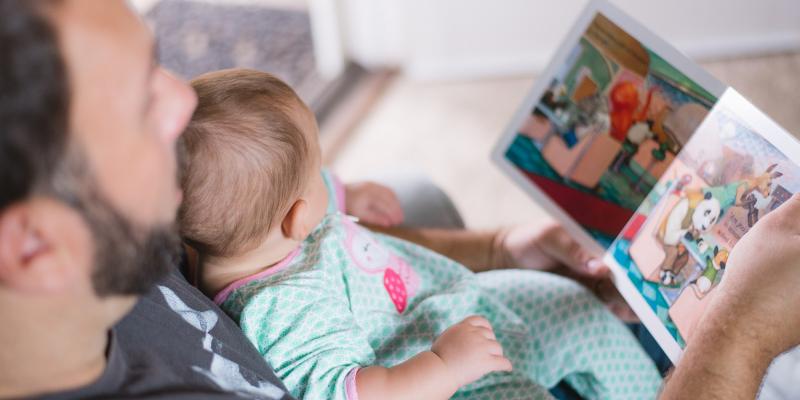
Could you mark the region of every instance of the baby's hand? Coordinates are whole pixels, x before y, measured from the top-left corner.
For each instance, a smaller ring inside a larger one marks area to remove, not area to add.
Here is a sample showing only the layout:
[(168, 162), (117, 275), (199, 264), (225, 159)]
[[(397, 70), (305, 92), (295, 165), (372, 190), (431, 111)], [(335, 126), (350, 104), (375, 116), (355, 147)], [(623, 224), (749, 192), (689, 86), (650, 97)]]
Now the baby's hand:
[(496, 340), (492, 327), (485, 318), (478, 316), (471, 316), (445, 330), (432, 345), (431, 351), (442, 359), (459, 387), (472, 382), (491, 372), (498, 371), (508, 371), (512, 370), (511, 362), (504, 356), (502, 347)]
[(396, 194), (388, 187), (372, 182), (358, 182), (345, 185), (345, 210), (347, 214), (358, 217), (360, 221), (380, 226), (388, 227), (400, 224), (403, 220), (403, 212)]

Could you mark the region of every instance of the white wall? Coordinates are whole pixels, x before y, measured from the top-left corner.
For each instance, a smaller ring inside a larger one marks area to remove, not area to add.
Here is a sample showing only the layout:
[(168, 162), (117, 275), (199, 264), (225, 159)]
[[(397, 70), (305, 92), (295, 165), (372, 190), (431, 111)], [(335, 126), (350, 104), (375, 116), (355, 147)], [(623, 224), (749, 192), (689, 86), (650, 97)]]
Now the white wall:
[[(346, 49), (350, 56), (365, 65), (398, 67), (412, 77), (424, 79), (454, 79), (498, 75), (529, 74), (543, 68), (585, 4), (584, 0), (340, 0)], [(800, 0), (611, 0), (616, 5), (689, 56), (700, 60), (736, 56), (742, 56), (800, 49)]]

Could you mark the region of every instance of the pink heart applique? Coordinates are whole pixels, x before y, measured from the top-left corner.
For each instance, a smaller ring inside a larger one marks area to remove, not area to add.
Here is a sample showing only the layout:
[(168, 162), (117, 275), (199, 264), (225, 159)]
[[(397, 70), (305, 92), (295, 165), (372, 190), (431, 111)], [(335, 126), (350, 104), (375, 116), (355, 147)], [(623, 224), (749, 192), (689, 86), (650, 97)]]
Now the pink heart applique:
[(400, 275), (392, 269), (390, 268), (385, 270), (383, 280), (384, 286), (388, 293), (398, 312), (401, 313), (404, 311), (407, 304), (407, 293), (405, 285)]

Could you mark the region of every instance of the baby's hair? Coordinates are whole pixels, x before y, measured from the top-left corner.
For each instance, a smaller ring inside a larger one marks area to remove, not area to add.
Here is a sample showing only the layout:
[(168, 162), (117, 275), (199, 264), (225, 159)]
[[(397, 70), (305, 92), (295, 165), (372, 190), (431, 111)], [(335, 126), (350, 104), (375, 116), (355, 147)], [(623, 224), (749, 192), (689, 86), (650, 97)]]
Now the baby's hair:
[(279, 79), (267, 73), (243, 69), (229, 69), (205, 74), (190, 82), (198, 97), (198, 106), (179, 144), (181, 167), (180, 179), (183, 192), (183, 200), (178, 213), (180, 231), (185, 241), (202, 254), (220, 257), (237, 255), (253, 249), (266, 238), (267, 233), (281, 222), (293, 203), (301, 194), (303, 183), (310, 172), (310, 144), (298, 123), (310, 112), (292, 89)]

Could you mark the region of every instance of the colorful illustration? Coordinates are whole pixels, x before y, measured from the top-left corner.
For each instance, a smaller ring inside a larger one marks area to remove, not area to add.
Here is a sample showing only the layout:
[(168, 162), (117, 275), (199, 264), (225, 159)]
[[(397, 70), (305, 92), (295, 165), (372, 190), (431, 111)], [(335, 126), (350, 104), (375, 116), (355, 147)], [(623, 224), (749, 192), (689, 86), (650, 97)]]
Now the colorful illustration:
[(345, 227), (347, 234), (345, 245), (357, 268), (368, 274), (383, 274), (384, 287), (398, 313), (402, 314), (405, 310), (409, 299), (415, 295), (420, 285), (420, 277), (406, 261), (390, 252), (375, 239), (374, 235), (366, 234), (363, 229), (350, 220), (345, 220)]
[(721, 101), (680, 152), (609, 250), (617, 264), (621, 266), (638, 291), (678, 344), (683, 347), (718, 285), (724, 278), (729, 256), (738, 241), (758, 220), (781, 204), (800, 189), (800, 169), (759, 132), (755, 131)]
[[(619, 233), (671, 163), (716, 101), (715, 97), (602, 14), (597, 13), (564, 64), (551, 79), (547, 90), (518, 129), (517, 134), (505, 152), (505, 158), (509, 161), (599, 242), (607, 247)], [(682, 262), (686, 250), (670, 255)]]
[(725, 86), (621, 11), (602, 0), (592, 0), (587, 7), (493, 151), (493, 160), (523, 189), (551, 213), (578, 242), (610, 266), (618, 290), (672, 361), (677, 362), (701, 315), (729, 269), (737, 267), (729, 260), (738, 241), (760, 220), (800, 190), (800, 143), (735, 91)]

